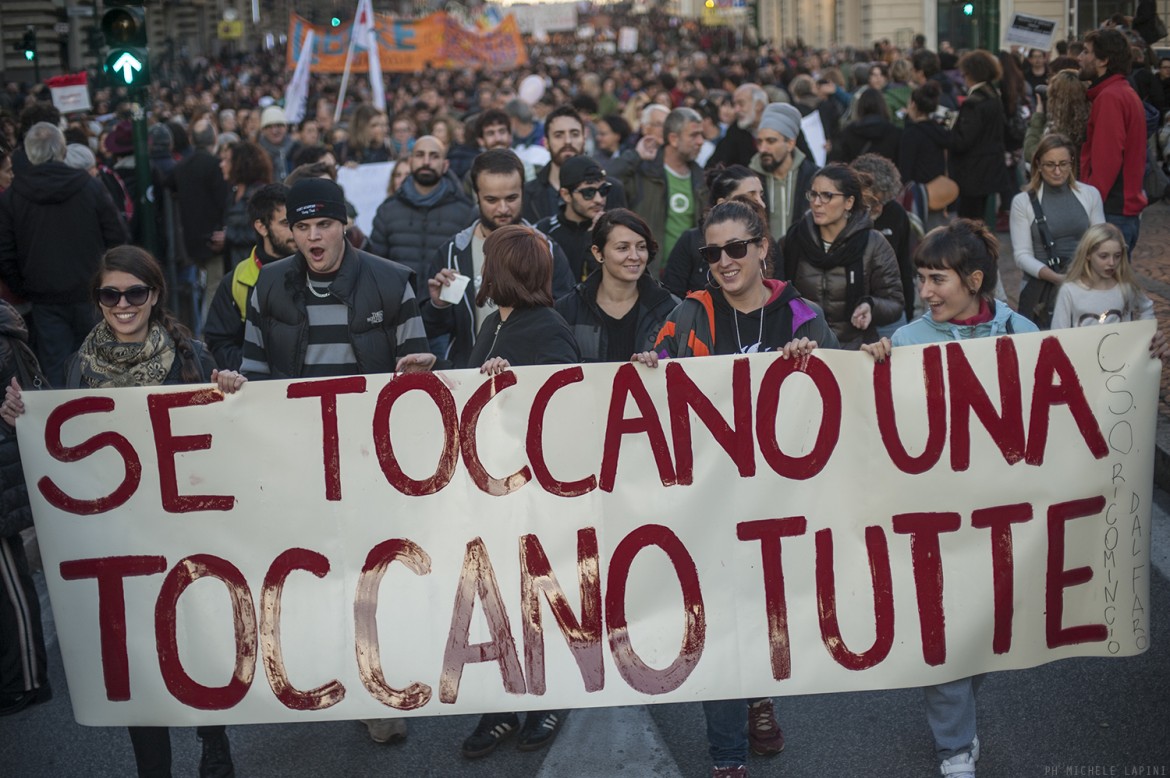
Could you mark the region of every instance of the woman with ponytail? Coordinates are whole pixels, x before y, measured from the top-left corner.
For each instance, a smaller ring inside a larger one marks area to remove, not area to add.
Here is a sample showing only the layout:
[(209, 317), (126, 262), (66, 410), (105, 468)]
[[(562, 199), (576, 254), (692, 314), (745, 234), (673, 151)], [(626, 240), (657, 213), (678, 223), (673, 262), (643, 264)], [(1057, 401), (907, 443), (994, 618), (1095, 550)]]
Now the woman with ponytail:
[[(91, 291), (103, 317), (83, 342), (79, 352), (67, 363), (65, 389), (139, 387), (213, 382), (225, 393), (236, 392), (247, 380), (235, 371), (216, 371), (211, 354), (160, 302), (166, 298), (166, 285), (161, 267), (150, 253), (136, 246), (124, 245), (108, 250), (102, 259)], [(139, 776), (170, 776), (171, 749), (168, 727), (129, 727)], [(202, 744), (200, 775), (231, 775), (233, 770), (225, 726), (203, 726), (196, 729)], [(13, 377), (0, 408), (0, 418), (12, 426), (24, 411), (19, 383)]]

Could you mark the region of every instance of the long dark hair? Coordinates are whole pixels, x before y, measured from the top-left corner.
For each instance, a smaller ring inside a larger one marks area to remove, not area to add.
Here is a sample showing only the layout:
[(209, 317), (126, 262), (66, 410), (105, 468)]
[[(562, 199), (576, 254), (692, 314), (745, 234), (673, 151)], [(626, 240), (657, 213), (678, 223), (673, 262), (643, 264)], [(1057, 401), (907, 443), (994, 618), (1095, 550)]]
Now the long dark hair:
[(96, 305), (103, 277), (108, 272), (122, 272), (134, 276), (157, 293), (157, 301), (152, 308), (149, 319), (150, 323), (158, 323), (165, 329), (171, 338), (181, 362), (181, 377), (184, 383), (198, 383), (204, 380), (196, 359), (190, 331), (167, 310), (164, 303), (167, 297), (167, 288), (164, 274), (157, 260), (147, 250), (131, 245), (122, 245), (108, 250), (101, 258), (98, 270), (92, 282), (91, 295)]

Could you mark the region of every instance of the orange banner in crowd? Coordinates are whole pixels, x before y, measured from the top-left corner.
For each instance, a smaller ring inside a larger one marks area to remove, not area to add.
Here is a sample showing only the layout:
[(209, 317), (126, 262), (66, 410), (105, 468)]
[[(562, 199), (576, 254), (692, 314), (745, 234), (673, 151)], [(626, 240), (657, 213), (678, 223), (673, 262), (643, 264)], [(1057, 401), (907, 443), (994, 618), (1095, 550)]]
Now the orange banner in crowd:
[[(375, 17), (381, 67), (384, 72), (415, 72), (430, 67), (446, 69), (467, 68), (503, 69), (526, 65), (528, 58), (516, 20), (510, 14), (491, 32), (468, 31), (454, 18), (442, 11), (417, 19), (406, 19), (376, 12)], [(287, 69), (294, 69), (306, 31), (311, 28), (315, 33), (312, 73), (343, 73), (353, 22), (335, 28), (313, 24), (293, 13), (290, 17)], [(368, 53), (359, 49), (354, 55), (351, 72), (368, 73)]]

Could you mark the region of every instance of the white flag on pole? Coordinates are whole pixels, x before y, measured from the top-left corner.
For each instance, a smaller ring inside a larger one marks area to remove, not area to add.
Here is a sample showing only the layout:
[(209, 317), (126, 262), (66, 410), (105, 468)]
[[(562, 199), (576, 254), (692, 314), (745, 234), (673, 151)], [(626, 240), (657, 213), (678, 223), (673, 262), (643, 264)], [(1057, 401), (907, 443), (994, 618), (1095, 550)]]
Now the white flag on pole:
[(310, 28), (306, 33), (302, 44), (294, 73), (286, 92), (285, 107), (286, 119), (289, 124), (297, 124), (304, 118), (309, 89), (310, 68), (313, 57), (314, 31)]
[(380, 55), (371, 0), (359, 0), (352, 30), (352, 43), (359, 47), (366, 49), (368, 55), (370, 84), (374, 106), (382, 111), (386, 111), (385, 91), (380, 64)]

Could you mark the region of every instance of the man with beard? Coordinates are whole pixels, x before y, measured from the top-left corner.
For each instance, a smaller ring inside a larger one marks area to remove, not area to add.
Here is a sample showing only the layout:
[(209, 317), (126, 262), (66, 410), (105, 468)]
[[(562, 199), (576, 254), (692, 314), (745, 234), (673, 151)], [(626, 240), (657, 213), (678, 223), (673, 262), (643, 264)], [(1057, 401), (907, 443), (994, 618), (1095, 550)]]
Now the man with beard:
[(239, 370), (242, 359), (247, 301), (264, 265), (295, 253), (296, 249), (286, 212), (288, 187), (282, 184), (270, 184), (257, 191), (248, 201), (248, 214), (254, 229), (260, 238), (249, 257), (236, 266), (227, 283), (219, 284), (210, 308), (204, 330), (204, 338), (221, 370)]
[(749, 167), (761, 175), (764, 185), (764, 197), (767, 205), (771, 235), (781, 237), (787, 234), (788, 229), (800, 218), (807, 208), (806, 196), (817, 169), (816, 163), (797, 147), (800, 134), (801, 114), (795, 106), (783, 103), (772, 103), (767, 106), (761, 117), (758, 131), (759, 151), (751, 158)]
[[(371, 253), (393, 260), (409, 267), (419, 279), (426, 278), (426, 260), (470, 222), (474, 214), (473, 205), (463, 193), (459, 181), (449, 170), (445, 146), (437, 138), (427, 135), (416, 140), (409, 158), (410, 174), (397, 191), (380, 205), (374, 217), (369, 247)], [(416, 290), (425, 296), (425, 289)]]
[[(687, 230), (698, 225), (700, 216), (708, 198), (703, 171), (695, 162), (703, 143), (702, 118), (694, 109), (684, 107), (675, 109), (668, 114), (663, 129), (664, 143), (652, 160), (644, 159), (636, 149), (621, 156), (628, 164), (623, 175), (623, 184), (635, 196), (629, 207), (645, 220), (662, 249), (658, 257), (668, 257), (679, 237)], [(657, 258), (647, 269), (655, 279), (660, 278), (661, 260)]]
[[(524, 222), (521, 217), (523, 194), (523, 163), (512, 150), (494, 149), (482, 153), (473, 162), (471, 174), (475, 188), (480, 218), (456, 235), (436, 253), (428, 271), (429, 297), (421, 300), (421, 309), (428, 336), (433, 342), (446, 341), (446, 347), (441, 355), (445, 360), (441, 367), (466, 368), (481, 323), (494, 308), (490, 302), (481, 308), (475, 304), (477, 290), (481, 282), (484, 258), (483, 245), (489, 235), (501, 227)], [(552, 291), (554, 299), (569, 293), (577, 282), (562, 249), (550, 238), (549, 243), (554, 262)], [(454, 283), (459, 275), (469, 279), (459, 303), (452, 303), (439, 299), (443, 288)]]
[[(550, 112), (545, 125), (545, 137), (551, 159), (523, 189), (523, 217), (533, 223), (557, 213), (560, 200), (560, 167), (570, 158), (583, 153), (585, 134), (584, 124), (578, 113), (570, 106), (561, 106)], [(613, 185), (606, 199), (606, 210), (627, 205), (623, 188), (614, 179), (608, 179)]]
[(747, 83), (738, 87), (733, 94), (733, 103), (736, 114), (736, 121), (729, 126), (727, 132), (719, 142), (707, 163), (707, 168), (711, 169), (720, 165), (729, 166), (737, 164), (748, 165), (756, 151), (755, 132), (765, 107), (768, 103), (767, 93), (757, 84)]
[(1141, 213), (1148, 203), (1143, 186), (1147, 152), (1145, 113), (1141, 100), (1127, 79), (1132, 57), (1129, 41), (1123, 33), (1115, 29), (1099, 29), (1087, 34), (1078, 60), (1081, 67), (1080, 77), (1089, 82), (1088, 95), (1091, 102), (1086, 138), (1081, 150), (1079, 180), (1096, 187), (1103, 197), (1106, 221), (1118, 227), (1124, 236), (1131, 255), (1138, 238)]
[[(489, 109), (479, 115), (474, 125), (476, 138), (480, 152), (495, 149), (512, 149), (524, 164), (526, 182), (535, 179), (537, 170), (549, 163), (550, 157), (548, 150), (542, 146), (531, 146), (513, 147), (513, 135), (508, 114), (498, 109)], [(470, 169), (462, 180), (462, 188), (468, 199), (474, 202), (475, 194)]]
[(579, 155), (569, 159), (562, 167), (560, 177), (561, 185), (560, 194), (562, 201), (559, 213), (541, 220), (534, 225), (538, 230), (552, 238), (564, 251), (576, 280), (584, 280), (597, 266), (592, 253), (592, 228), (605, 209), (605, 199), (611, 188), (601, 167), (590, 157)]

